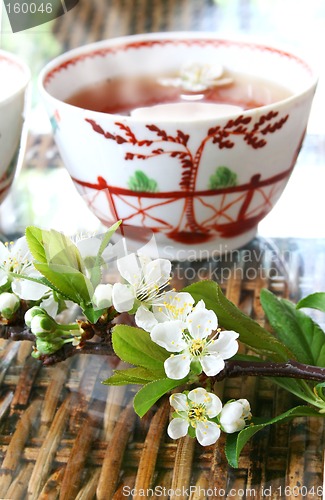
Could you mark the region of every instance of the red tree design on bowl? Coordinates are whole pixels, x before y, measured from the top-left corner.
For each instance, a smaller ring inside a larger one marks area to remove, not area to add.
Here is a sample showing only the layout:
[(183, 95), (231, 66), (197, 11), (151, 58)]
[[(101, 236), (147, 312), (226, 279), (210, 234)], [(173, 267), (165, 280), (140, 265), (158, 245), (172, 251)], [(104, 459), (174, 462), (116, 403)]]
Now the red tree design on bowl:
[[(142, 160), (162, 155), (167, 155), (178, 159), (182, 170), (181, 180), (178, 191), (166, 192), (153, 192), (139, 191), (110, 185), (104, 177), (98, 177), (97, 183), (84, 182), (75, 178), (73, 179), (81, 190), (95, 190), (97, 194), (101, 192), (107, 199), (108, 214), (101, 214), (97, 212), (97, 216), (102, 220), (123, 218), (124, 224), (133, 224), (140, 221), (142, 227), (148, 227), (154, 232), (163, 232), (170, 238), (184, 244), (202, 243), (209, 240), (217, 234), (224, 238), (237, 236), (255, 227), (273, 206), (294, 166), (299, 150), (297, 151), (289, 169), (263, 180), (260, 174), (253, 175), (248, 183), (216, 189), (196, 190), (197, 176), (203, 151), (209, 140), (218, 147), (232, 149), (235, 145), (231, 136), (241, 136), (247, 145), (255, 149), (263, 148), (267, 143), (266, 136), (279, 130), (288, 121), (288, 115), (279, 118), (277, 112), (271, 111), (264, 115), (250, 128), (252, 118), (241, 115), (235, 119), (229, 119), (224, 127), (217, 126), (210, 128), (207, 134), (196, 151), (192, 152), (188, 147), (189, 136), (177, 129), (177, 136), (171, 136), (155, 125), (145, 125), (153, 135), (152, 139), (138, 140), (128, 125), (118, 122), (114, 123), (119, 131), (115, 134), (105, 131), (93, 119), (86, 119), (96, 133), (102, 135), (105, 139), (112, 140), (120, 144), (128, 143), (138, 149), (145, 146), (151, 148), (150, 153), (126, 152), (125, 159), (131, 161), (135, 159)], [(158, 216), (159, 208), (167, 204), (174, 205), (181, 215), (176, 226)], [(199, 204), (205, 208), (205, 217), (199, 219), (197, 215)], [(254, 208), (250, 208), (254, 199)]]

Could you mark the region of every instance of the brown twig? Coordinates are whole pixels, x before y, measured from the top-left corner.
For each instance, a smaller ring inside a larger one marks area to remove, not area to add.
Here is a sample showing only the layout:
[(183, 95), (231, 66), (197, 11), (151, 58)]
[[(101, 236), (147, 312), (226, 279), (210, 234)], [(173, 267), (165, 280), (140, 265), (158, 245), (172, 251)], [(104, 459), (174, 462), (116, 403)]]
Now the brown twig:
[(260, 362), (248, 361), (232, 360), (225, 363), (225, 368), (220, 373), (213, 377), (215, 381), (220, 381), (226, 378), (231, 378), (243, 376), (254, 376), (277, 377), (282, 377), (320, 381), (325, 381), (325, 368), (321, 367), (304, 364), (293, 360), (289, 360), (285, 363), (269, 362)]

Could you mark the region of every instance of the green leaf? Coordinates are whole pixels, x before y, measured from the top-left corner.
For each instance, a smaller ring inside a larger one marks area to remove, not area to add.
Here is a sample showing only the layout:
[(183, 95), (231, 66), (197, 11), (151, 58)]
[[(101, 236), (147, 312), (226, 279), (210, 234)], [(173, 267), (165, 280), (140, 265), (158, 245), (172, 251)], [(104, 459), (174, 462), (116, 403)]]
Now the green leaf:
[(101, 282), (101, 273), (102, 255), (104, 251), (111, 239), (113, 235), (116, 231), (120, 225), (122, 221), (118, 221), (109, 228), (109, 230), (105, 234), (103, 238), (98, 252), (95, 258), (92, 266), (90, 270), (90, 276), (94, 289), (95, 289), (97, 285)]
[(180, 380), (174, 380), (167, 378), (163, 378), (165, 379), (156, 380), (147, 384), (139, 390), (134, 399), (134, 408), (137, 414), (142, 418), (148, 410), (165, 394), (171, 390), (175, 388), (184, 384), (187, 380), (187, 378)]
[(268, 319), (277, 336), (292, 352), (297, 360), (302, 363), (324, 367), (325, 365), (325, 336), (323, 330), (311, 318), (301, 311), (297, 310), (294, 304), (287, 300), (278, 298), (268, 290), (265, 289), (261, 291), (261, 303)]
[(113, 224), (105, 234), (102, 240), (98, 253), (97, 258), (101, 257), (104, 251), (111, 239), (113, 235), (121, 224), (123, 222), (120, 220)]
[(156, 378), (161, 378), (165, 377), (164, 362), (170, 354), (164, 349), (156, 344), (152, 341), (148, 332), (134, 327), (123, 325), (118, 325), (113, 328), (112, 337), (113, 348), (118, 357), (122, 360), (137, 366), (140, 366), (160, 375)]
[(31, 253), (35, 260), (43, 263), (47, 262), (46, 253), (43, 244), (43, 233), (42, 229), (32, 226), (28, 226), (25, 233), (27, 243), (29, 247)]
[(107, 309), (98, 309), (100, 310), (95, 309), (91, 306), (89, 307), (83, 307), (83, 312), (87, 318), (89, 322), (93, 324), (97, 323), (98, 320), (106, 310)]
[(219, 325), (223, 328), (237, 331), (240, 335), (239, 340), (251, 348), (256, 352), (269, 358), (275, 361), (285, 361), (289, 359), (293, 359), (293, 355), (286, 346), (273, 335), (263, 328), (256, 322), (242, 312), (232, 303), (225, 297), (219, 285), (213, 281), (201, 281), (186, 287), (183, 291), (189, 292), (197, 302), (201, 299), (203, 299), (207, 308), (213, 310), (216, 314), (219, 321)]
[(250, 426), (237, 433), (227, 435), (226, 447), (225, 450), (228, 462), (232, 467), (237, 468), (240, 454), (245, 445), (253, 435), (265, 427), (272, 424), (283, 422), (296, 417), (325, 417), (314, 409), (307, 406), (297, 406), (299, 407), (292, 408), (286, 412), (271, 419), (256, 419), (256, 424)]
[(84, 272), (84, 267), (81, 255), (78, 249), (70, 239), (60, 232), (53, 230), (44, 230), (32, 226), (26, 229), (26, 239), (33, 257), (37, 262), (44, 263), (61, 265), (70, 267), (80, 272)]
[(123, 370), (115, 370), (113, 375), (102, 383), (109, 385), (122, 385), (135, 384), (144, 385), (152, 381), (157, 380), (157, 373), (152, 372), (145, 368), (140, 367), (136, 367)]
[(236, 186), (237, 184), (237, 174), (227, 167), (225, 166), (219, 166), (209, 180), (209, 189), (217, 189)]
[(325, 312), (325, 292), (316, 292), (318, 293), (311, 294), (302, 299), (297, 303), (296, 308), (299, 309), (304, 308), (308, 308), (317, 309), (323, 312)]
[(84, 307), (89, 303), (93, 293), (92, 285), (89, 279), (80, 272), (68, 266), (56, 264), (38, 263), (34, 263), (35, 267), (63, 296)]

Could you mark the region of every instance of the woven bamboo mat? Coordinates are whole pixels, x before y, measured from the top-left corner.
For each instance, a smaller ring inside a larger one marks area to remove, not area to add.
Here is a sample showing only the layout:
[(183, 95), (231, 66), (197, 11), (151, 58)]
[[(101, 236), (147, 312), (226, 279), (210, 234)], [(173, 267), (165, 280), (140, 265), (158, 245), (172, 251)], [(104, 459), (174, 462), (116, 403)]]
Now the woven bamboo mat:
[[(319, 494), (322, 483), (322, 446), (324, 431), (322, 420), (302, 418), (261, 431), (246, 446), (240, 459), (239, 470), (227, 466), (222, 437), (214, 446), (202, 447), (193, 439), (185, 438), (175, 441), (169, 439), (166, 433), (169, 416), (169, 403), (163, 400), (141, 420), (136, 417), (132, 407), (133, 387), (107, 387), (101, 383), (116, 366), (116, 359), (98, 356), (80, 355), (47, 369), (30, 356), (31, 347), (29, 343), (3, 341), (1, 345), (0, 392), (0, 456), (1, 460), (0, 483), (0, 499), (10, 499), (115, 500), (125, 498), (186, 498), (197, 499), (230, 498), (242, 499), (255, 498), (322, 498)], [(220, 281), (226, 296), (261, 324), (265, 322), (259, 299), (260, 289), (266, 287), (284, 298), (290, 296), (287, 265), (264, 240), (255, 240), (248, 249), (235, 252), (217, 261), (175, 263), (173, 285), (179, 289), (192, 281), (209, 277)], [(244, 397), (250, 400), (254, 415), (272, 416), (286, 410), (290, 402), (287, 394), (267, 380), (247, 377), (240, 379), (229, 379), (218, 388), (220, 396), (225, 400)], [(305, 495), (306, 488), (315, 494)], [(299, 277), (291, 268), (290, 275)]]

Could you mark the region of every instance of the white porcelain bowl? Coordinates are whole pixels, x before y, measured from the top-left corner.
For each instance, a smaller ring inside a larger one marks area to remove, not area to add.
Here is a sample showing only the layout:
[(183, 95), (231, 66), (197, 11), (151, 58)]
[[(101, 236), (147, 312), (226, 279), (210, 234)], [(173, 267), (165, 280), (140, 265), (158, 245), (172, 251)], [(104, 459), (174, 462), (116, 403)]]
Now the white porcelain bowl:
[(19, 160), (19, 155), (22, 143), (22, 132), (26, 109), (27, 93), (28, 84), (30, 80), (30, 71), (26, 64), (18, 57), (6, 51), (0, 50), (0, 202), (5, 198), (13, 181)]
[[(40, 76), (41, 92), (53, 125), (54, 135), (64, 162), (77, 188), (95, 214), (107, 225), (120, 218), (127, 235), (140, 245), (153, 233), (161, 254), (173, 258), (182, 253), (225, 251), (241, 246), (253, 238), (259, 221), (272, 209), (286, 185), (303, 141), (317, 80), (315, 72), (305, 60), (284, 50), (249, 41), (222, 39), (212, 34), (179, 32), (138, 35), (107, 40), (76, 49), (59, 56), (44, 68)], [(231, 72), (248, 74), (251, 79), (262, 78), (287, 88), (289, 93), (275, 102), (246, 110), (236, 106), (226, 109), (210, 106), (198, 112), (195, 101), (188, 102), (181, 111), (178, 104), (137, 111), (130, 116), (83, 109), (65, 102), (74, 92), (107, 78), (124, 77), (131, 80), (136, 75), (173, 74), (189, 63), (203, 67), (218, 63)]]

